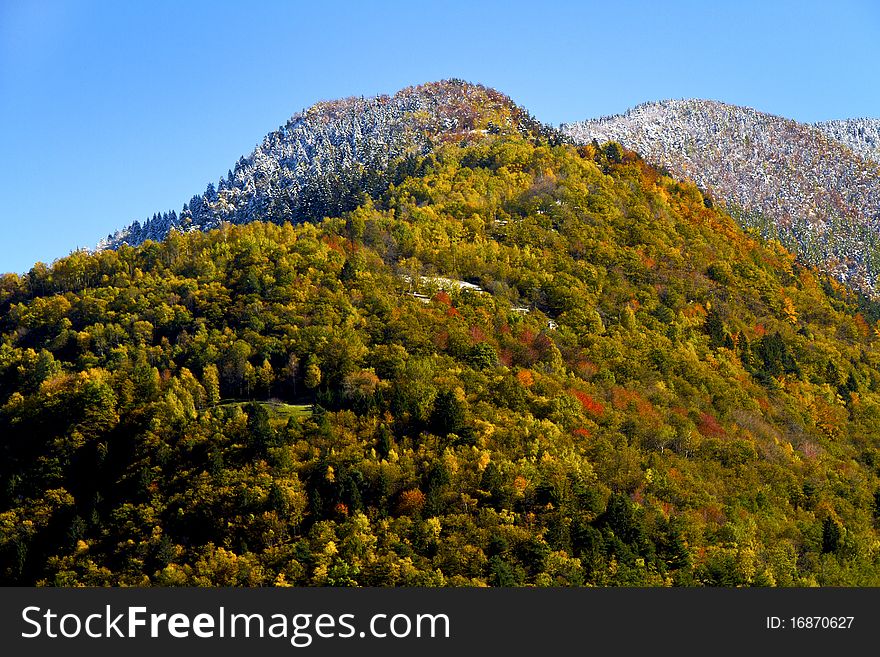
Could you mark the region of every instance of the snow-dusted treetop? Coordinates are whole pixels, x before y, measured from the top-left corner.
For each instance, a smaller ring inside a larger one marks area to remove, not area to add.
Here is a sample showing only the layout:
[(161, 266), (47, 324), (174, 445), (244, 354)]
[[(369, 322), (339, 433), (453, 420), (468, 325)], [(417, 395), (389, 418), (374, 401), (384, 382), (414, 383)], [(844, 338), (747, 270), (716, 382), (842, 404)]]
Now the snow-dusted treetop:
[[(880, 119), (860, 119), (808, 125), (749, 109), (706, 100), (671, 100), (641, 104), (623, 114), (561, 126), (561, 132), (576, 143), (617, 141), (679, 178), (692, 179), (748, 226), (758, 227), (765, 235), (777, 237), (809, 263), (823, 267), (852, 286), (875, 294), (880, 276)], [(356, 206), (365, 194), (382, 191), (393, 174), (388, 167), (409, 154), (424, 154), (441, 141), (476, 138), (490, 132), (540, 133), (548, 130), (503, 94), (482, 86), (451, 80), (407, 88), (394, 95), (322, 102), (296, 115), (262, 141), (249, 156), (241, 158), (229, 172), (184, 206), (181, 212), (157, 214), (143, 223), (136, 222), (101, 241), (99, 249), (163, 239), (172, 230), (207, 230), (227, 222), (315, 220)]]
[(880, 119), (874, 118), (855, 118), (857, 119), (837, 120), (818, 123), (814, 125), (830, 138), (834, 139), (848, 146), (854, 152), (864, 158), (880, 164)]
[(822, 266), (853, 286), (874, 293), (880, 271), (880, 165), (861, 156), (851, 142), (869, 143), (869, 128), (878, 122), (852, 123), (863, 128), (858, 140), (844, 138), (837, 133), (852, 130), (807, 125), (747, 108), (703, 100), (668, 100), (639, 105), (623, 114), (560, 126), (563, 133), (576, 143), (616, 141), (679, 178), (689, 178), (729, 208), (744, 224), (759, 227), (765, 235), (777, 237), (809, 263)]
[(436, 142), (492, 132), (528, 132), (542, 129), (539, 124), (501, 92), (455, 79), (407, 88), (390, 97), (354, 98), (319, 103), (291, 118), (284, 126), (266, 136), (249, 156), (241, 158), (229, 173), (186, 204), (181, 212), (157, 215), (143, 223), (137, 222), (103, 239), (97, 248), (116, 248), (124, 244), (135, 245), (149, 239), (162, 240), (172, 228), (183, 231), (212, 229), (224, 221), (235, 223), (263, 220), (279, 222), (315, 219), (353, 206), (360, 194), (381, 188), (390, 163), (410, 153), (423, 155)]

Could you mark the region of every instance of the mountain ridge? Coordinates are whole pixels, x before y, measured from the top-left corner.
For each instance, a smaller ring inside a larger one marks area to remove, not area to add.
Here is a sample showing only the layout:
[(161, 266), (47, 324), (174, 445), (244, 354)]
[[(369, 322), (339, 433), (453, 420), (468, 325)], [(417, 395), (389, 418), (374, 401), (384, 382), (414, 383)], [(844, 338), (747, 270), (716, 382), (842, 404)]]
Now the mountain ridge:
[(321, 101), (294, 115), (278, 129), (268, 134), (248, 156), (241, 157), (233, 168), (184, 205), (180, 213), (162, 213), (114, 232), (98, 244), (98, 250), (164, 239), (170, 231), (210, 230), (225, 222), (238, 224), (260, 219), (299, 222), (316, 220), (348, 210), (383, 189), (395, 173), (389, 169), (409, 157), (423, 155), (446, 140), (474, 141), (490, 133), (508, 132), (568, 140), (580, 144), (613, 140), (641, 154), (674, 177), (692, 179), (716, 201), (723, 202), (742, 224), (781, 242), (809, 264), (820, 267), (851, 287), (876, 298), (880, 269), (880, 165), (876, 159), (880, 135), (879, 119), (854, 119), (806, 124), (781, 116), (713, 100), (677, 99), (644, 102), (618, 114), (553, 127), (543, 124), (496, 89), (455, 79), (410, 86), (392, 95)]
[(615, 140), (669, 171), (674, 177), (692, 179), (717, 200), (725, 202), (745, 227), (755, 227), (766, 237), (777, 238), (812, 265), (823, 267), (840, 280), (873, 296), (880, 268), (880, 239), (880, 166), (856, 154), (851, 147), (817, 127), (752, 109), (715, 101), (688, 99), (645, 102), (621, 114), (562, 125), (559, 130), (576, 143)]
[(147, 239), (162, 240), (172, 228), (182, 232), (215, 228), (225, 221), (236, 224), (259, 219), (302, 221), (319, 219), (355, 207), (362, 192), (384, 188), (388, 165), (403, 156), (424, 154), (437, 142), (492, 132), (538, 133), (546, 129), (507, 96), (491, 88), (457, 79), (451, 79), (408, 87), (391, 96), (355, 97), (319, 102), (293, 116), (277, 130), (268, 134), (248, 156), (242, 156), (216, 186), (211, 182), (204, 193), (193, 196), (178, 215), (174, 212), (155, 216), (142, 224), (137, 221), (100, 241), (98, 249), (139, 244)]

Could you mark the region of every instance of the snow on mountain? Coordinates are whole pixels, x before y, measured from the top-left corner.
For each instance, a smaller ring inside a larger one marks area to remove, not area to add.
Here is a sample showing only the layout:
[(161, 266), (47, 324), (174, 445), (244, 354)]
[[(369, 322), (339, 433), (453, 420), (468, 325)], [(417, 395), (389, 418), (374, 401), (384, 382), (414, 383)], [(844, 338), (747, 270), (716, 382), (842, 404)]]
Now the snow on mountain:
[(354, 98), (319, 103), (296, 115), (276, 131), (269, 134), (249, 156), (241, 158), (216, 186), (211, 183), (203, 194), (194, 196), (180, 213), (162, 213), (142, 223), (138, 221), (100, 241), (98, 249), (138, 244), (149, 239), (162, 240), (172, 228), (182, 231), (207, 230), (219, 226), (221, 222), (244, 223), (255, 220), (296, 221), (316, 219), (354, 207), (363, 194), (384, 188), (390, 164), (409, 154), (424, 154), (437, 142), (499, 132), (536, 132), (543, 129), (528, 113), (498, 91), (457, 80), (449, 80), (404, 89), (392, 97)]
[(872, 144), (871, 122), (818, 127), (724, 103), (702, 100), (668, 100), (639, 105), (623, 114), (560, 126), (561, 132), (576, 143), (616, 141), (669, 171), (673, 177), (691, 179), (715, 199), (721, 201), (745, 226), (759, 229), (765, 236), (777, 238), (808, 262), (826, 269), (842, 281), (874, 295), (880, 273), (880, 166), (860, 155), (869, 147), (855, 148), (850, 144)]
[[(807, 125), (751, 109), (706, 100), (671, 100), (641, 104), (623, 114), (560, 126), (561, 133), (576, 143), (617, 141), (679, 178), (690, 178), (746, 225), (781, 241), (805, 261), (826, 269), (840, 280), (874, 295), (880, 288), (880, 119), (859, 119)], [(551, 131), (498, 91), (454, 79), (407, 88), (390, 97), (354, 98), (319, 103), (291, 118), (203, 193), (195, 196), (179, 212), (157, 214), (142, 223), (137, 221), (102, 240), (98, 249), (162, 239), (171, 231), (209, 230), (224, 222), (241, 223), (258, 220), (299, 222), (334, 215), (356, 206), (366, 194), (381, 192), (396, 173), (390, 169), (410, 155), (424, 154), (441, 141), (476, 138), (487, 133), (547, 134)]]
[(829, 121), (813, 124), (827, 136), (848, 146), (853, 152), (862, 157), (880, 164), (880, 119), (874, 118), (859, 118), (853, 119)]

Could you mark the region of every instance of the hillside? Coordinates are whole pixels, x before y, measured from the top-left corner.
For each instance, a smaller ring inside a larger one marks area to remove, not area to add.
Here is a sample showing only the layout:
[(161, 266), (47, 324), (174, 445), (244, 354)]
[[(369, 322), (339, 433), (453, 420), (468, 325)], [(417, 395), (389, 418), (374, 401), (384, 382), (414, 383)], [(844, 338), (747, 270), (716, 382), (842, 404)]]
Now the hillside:
[(23, 276), (0, 277), (0, 581), (5, 584), (244, 585), (879, 585), (880, 363), (878, 313), (837, 282), (801, 265), (785, 249), (744, 232), (691, 184), (674, 181), (619, 147), (549, 145), (512, 134), (441, 145), (428, 155), (411, 157), (395, 183), (341, 216), (299, 225), (254, 222), (91, 254), (79, 253)]
[(383, 190), (389, 181), (388, 165), (408, 155), (423, 155), (442, 141), (493, 134), (539, 134), (543, 128), (521, 108), (495, 90), (457, 80), (450, 80), (406, 88), (391, 97), (353, 98), (319, 103), (291, 118), (284, 126), (266, 136), (249, 156), (241, 158), (215, 186), (212, 182), (204, 193), (193, 197), (179, 212), (157, 214), (142, 223), (137, 221), (102, 240), (98, 248), (115, 248), (123, 244), (136, 245), (148, 239), (162, 240), (172, 228), (182, 231), (216, 229), (223, 221), (239, 224), (257, 220), (301, 222), (336, 215), (357, 206), (363, 196)]
[(858, 118), (859, 119), (838, 120), (823, 122), (815, 124), (825, 135), (846, 145), (855, 153), (865, 159), (880, 164), (880, 119)]
[(763, 236), (777, 238), (809, 264), (820, 267), (854, 288), (876, 296), (880, 262), (880, 166), (861, 157), (872, 143), (870, 130), (857, 131), (855, 122), (845, 129), (834, 123), (818, 128), (745, 108), (705, 100), (671, 100), (640, 105), (622, 115), (563, 125), (561, 131), (577, 143), (617, 141), (669, 171), (675, 177), (693, 180), (716, 200), (724, 203), (744, 226), (757, 228)]

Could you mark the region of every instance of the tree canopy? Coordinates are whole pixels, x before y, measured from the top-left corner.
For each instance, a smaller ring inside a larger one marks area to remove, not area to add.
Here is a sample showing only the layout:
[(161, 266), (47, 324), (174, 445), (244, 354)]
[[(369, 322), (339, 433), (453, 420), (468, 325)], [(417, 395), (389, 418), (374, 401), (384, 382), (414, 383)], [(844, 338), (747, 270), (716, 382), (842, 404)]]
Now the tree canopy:
[(0, 581), (6, 584), (91, 585), (878, 585), (880, 390), (877, 309), (839, 284), (799, 264), (778, 244), (744, 232), (691, 184), (673, 181), (620, 147), (574, 147), (500, 136), (440, 146), (432, 155), (408, 160), (393, 182), (342, 215), (299, 225), (256, 222), (91, 254), (81, 253), (0, 281)]

